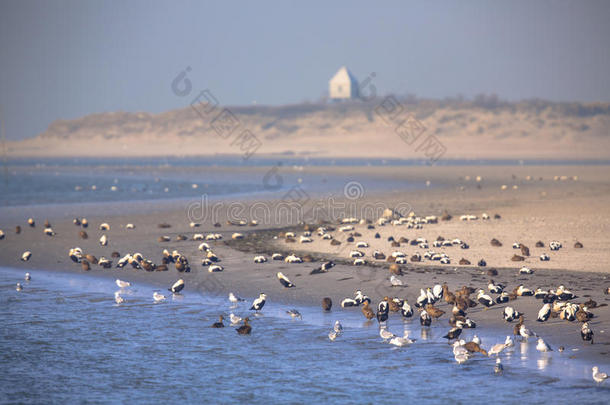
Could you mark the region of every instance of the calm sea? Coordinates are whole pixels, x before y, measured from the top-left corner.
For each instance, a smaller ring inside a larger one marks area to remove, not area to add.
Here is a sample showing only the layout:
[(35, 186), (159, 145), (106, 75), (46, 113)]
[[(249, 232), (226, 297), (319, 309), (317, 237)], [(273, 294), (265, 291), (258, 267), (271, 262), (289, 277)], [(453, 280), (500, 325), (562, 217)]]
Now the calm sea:
[[(325, 315), (319, 308), (299, 307), (303, 320), (294, 320), (284, 312), (292, 307), (274, 301), (272, 294), (260, 317), (254, 317), (252, 336), (239, 336), (232, 326), (218, 329), (209, 328), (220, 314), (248, 315), (248, 303), (233, 308), (225, 297), (209, 296), (187, 290), (182, 296), (172, 297), (169, 293), (167, 302), (154, 304), (152, 298), (154, 287), (137, 283), (122, 294), (127, 303), (115, 305), (113, 294), (117, 288), (112, 279), (82, 275), (40, 271), (32, 272), (32, 281), (24, 282), (22, 270), (0, 268), (0, 311), (2, 322), (0, 332), (0, 403), (149, 403), (153, 402), (222, 403), (395, 403), (400, 402), (485, 404), (494, 403), (606, 403), (610, 397), (610, 384), (596, 385), (590, 377), (590, 365), (569, 359), (569, 354), (536, 352), (534, 343), (520, 344), (502, 355), (505, 372), (500, 376), (493, 374), (494, 360), (479, 355), (461, 366), (455, 362), (450, 348), (441, 336), (448, 330), (443, 322), (423, 331), (418, 322), (406, 322), (390, 317), (389, 329), (397, 334), (406, 329), (417, 341), (409, 347), (396, 348), (382, 342), (375, 323), (364, 323), (360, 312), (337, 309)], [(485, 348), (504, 340), (491, 330), (464, 331), (466, 339), (478, 332)], [(336, 319), (343, 323), (344, 333), (333, 343), (326, 336)], [(17, 281), (25, 285), (22, 292), (15, 291)]]

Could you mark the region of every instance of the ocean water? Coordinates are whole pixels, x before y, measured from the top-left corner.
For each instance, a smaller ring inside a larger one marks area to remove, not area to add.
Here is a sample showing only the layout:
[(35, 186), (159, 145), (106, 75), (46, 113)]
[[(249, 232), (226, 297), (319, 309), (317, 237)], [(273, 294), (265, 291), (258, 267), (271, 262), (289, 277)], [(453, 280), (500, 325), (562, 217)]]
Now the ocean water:
[[(15, 159), (4, 162), (0, 175), (0, 207), (16, 207), (20, 206), (135, 201), (171, 200), (200, 198), (205, 195), (210, 198), (230, 196), (274, 195), (279, 198), (297, 187), (305, 193), (342, 196), (347, 182), (351, 180), (341, 176), (311, 174), (303, 171), (304, 164), (320, 165), (328, 162), (286, 161), (270, 159), (245, 163), (236, 159), (145, 159), (53, 159)], [(385, 190), (424, 187), (424, 184), (360, 176), (357, 180), (363, 191)]]
[[(220, 314), (248, 315), (249, 301), (233, 308), (225, 297), (208, 296), (186, 289), (183, 295), (173, 297), (168, 293), (166, 302), (154, 304), (152, 298), (153, 287), (137, 283), (123, 293), (126, 303), (116, 306), (112, 295), (117, 288), (112, 279), (85, 275), (38, 271), (32, 273), (32, 280), (24, 283), (22, 270), (0, 268), (0, 310), (2, 322), (0, 333), (0, 403), (93, 403), (185, 401), (189, 403), (394, 403), (398, 402), (486, 404), (491, 403), (609, 403), (610, 383), (598, 385), (591, 380), (590, 365), (569, 359), (562, 353), (537, 353), (535, 343), (519, 344), (502, 354), (505, 371), (499, 376), (493, 373), (494, 359), (477, 356), (462, 366), (454, 362), (450, 346), (441, 338), (447, 329), (444, 322), (422, 330), (418, 321), (404, 322), (397, 317), (390, 317), (389, 329), (398, 335), (406, 328), (417, 341), (408, 347), (396, 348), (382, 342), (375, 322), (365, 323), (360, 312), (337, 309), (325, 315), (319, 308), (297, 307), (304, 319), (294, 320), (284, 312), (291, 307), (270, 297), (260, 316), (252, 317), (252, 336), (239, 336), (232, 326), (218, 329), (209, 328)], [(467, 338), (478, 332), (485, 348), (504, 339), (491, 330), (464, 331)], [(342, 322), (345, 332), (333, 343), (326, 337), (336, 319)], [(25, 285), (22, 292), (15, 291), (17, 281)]]

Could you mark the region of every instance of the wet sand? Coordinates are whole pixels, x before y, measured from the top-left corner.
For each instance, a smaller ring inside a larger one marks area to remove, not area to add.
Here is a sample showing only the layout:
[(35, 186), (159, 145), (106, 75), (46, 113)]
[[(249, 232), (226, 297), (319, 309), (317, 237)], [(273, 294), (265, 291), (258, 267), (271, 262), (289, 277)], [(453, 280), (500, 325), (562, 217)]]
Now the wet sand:
[[(390, 287), (387, 262), (379, 261), (372, 266), (353, 267), (346, 256), (353, 247), (337, 250), (314, 234), (312, 244), (288, 244), (272, 237), (287, 229), (302, 233), (303, 227), (288, 218), (262, 223), (256, 227), (226, 225), (228, 204), (218, 213), (219, 229), (208, 220), (198, 228), (190, 228), (185, 203), (160, 203), (157, 207), (140, 213), (131, 209), (126, 215), (119, 209), (98, 211), (95, 205), (65, 207), (45, 217), (44, 207), (0, 208), (0, 227), (7, 235), (0, 243), (0, 265), (32, 272), (52, 270), (82, 272), (81, 267), (69, 259), (67, 250), (78, 245), (86, 253), (109, 258), (113, 250), (124, 254), (138, 252), (160, 264), (163, 249), (177, 250), (188, 257), (192, 268), (191, 273), (178, 273), (172, 265), (167, 272), (146, 272), (142, 270), (92, 267), (91, 273), (135, 282), (142, 281), (166, 288), (178, 278), (185, 278), (187, 291), (197, 289), (207, 294), (222, 295), (232, 291), (250, 299), (264, 291), (270, 300), (292, 304), (318, 304), (325, 295), (333, 299), (333, 311), (339, 318), (341, 313), (360, 309), (340, 309), (340, 301), (360, 288), (376, 302), (385, 295), (407, 298), (412, 305), (422, 288), (445, 282), (453, 289), (466, 285), (485, 289), (490, 277), (484, 273), (491, 267), (500, 273), (493, 280), (506, 284), (510, 290), (520, 283), (530, 288), (557, 288), (561, 283), (578, 295), (577, 303), (591, 298), (601, 304), (610, 302), (603, 292), (610, 284), (607, 264), (610, 259), (607, 247), (610, 242), (610, 183), (607, 179), (608, 167), (588, 167), (460, 167), (376, 168), (307, 168), (345, 176), (347, 181), (357, 179), (359, 173), (400, 178), (410, 181), (431, 181), (427, 190), (392, 191), (350, 199), (338, 192), (334, 201), (359, 210), (362, 206), (380, 203), (391, 208), (405, 202), (419, 215), (440, 215), (445, 209), (454, 217), (451, 221), (428, 224), (418, 230), (388, 225), (368, 231), (363, 224), (355, 228), (372, 247), (363, 249), (370, 263), (370, 254), (376, 247), (387, 255), (396, 250), (404, 251), (409, 256), (420, 249), (412, 246), (391, 248), (386, 236), (425, 237), (431, 243), (438, 236), (461, 239), (471, 245), (468, 250), (451, 247), (444, 249), (451, 258), (451, 264), (410, 263), (404, 266), (404, 288)], [(542, 302), (531, 297), (523, 297), (507, 304), (525, 313), (526, 323), (554, 347), (566, 346), (565, 355), (607, 364), (610, 357), (610, 311), (607, 306), (591, 310), (596, 316), (590, 323), (595, 333), (595, 345), (584, 344), (580, 337), (580, 323), (552, 319), (542, 324), (534, 321)], [(270, 254), (275, 251), (311, 255), (318, 259), (334, 259), (340, 263), (326, 274), (309, 275), (319, 263), (287, 264), (283, 262), (253, 263), (254, 253)], [(219, 232), (225, 237), (222, 241), (208, 242), (226, 270), (221, 273), (209, 273), (201, 264), (202, 253), (197, 248), (201, 242), (191, 240), (193, 233)], [(467, 312), (480, 328), (496, 328), (510, 335), (514, 325), (502, 321), (503, 304), (488, 310), (477, 307)], [(513, 241), (530, 246), (532, 256), (524, 262), (511, 262)], [(79, 228), (72, 223), (70, 216), (87, 216), (89, 240), (78, 238)], [(463, 214), (480, 215), (484, 212), (501, 215), (499, 220), (463, 222), (458, 219)], [(564, 246), (557, 253), (534, 247), (536, 240), (559, 240)], [(280, 270), (297, 285), (294, 289), (284, 289), (274, 276)], [(43, 234), (44, 218), (49, 218), (57, 235), (50, 237)], [(517, 269), (525, 264), (536, 272), (532, 275), (517, 275)], [(24, 220), (36, 213), (37, 228), (29, 228)], [(29, 262), (18, 260), (25, 249), (33, 252)], [(555, 175), (578, 176), (578, 180), (552, 180)], [(232, 232), (245, 233), (244, 241), (231, 241)], [(109, 245), (103, 247), (97, 242), (102, 233), (109, 237)], [(539, 262), (538, 255), (544, 251), (551, 256), (550, 262)], [(458, 266), (460, 257), (469, 258), (473, 266)], [(491, 247), (490, 240), (494, 237), (502, 241), (503, 247)], [(111, 224), (110, 231), (99, 231), (101, 221)], [(281, 202), (275, 199), (267, 202), (272, 212)], [(475, 262), (484, 257), (488, 266), (479, 269)], [(160, 235), (170, 235), (172, 242), (157, 242)], [(437, 321), (449, 328), (447, 313)], [(187, 235), (188, 241), (175, 241), (178, 234)], [(572, 247), (577, 240), (584, 244), (582, 250)], [(159, 223), (171, 223), (171, 228), (159, 229)], [(127, 223), (136, 224), (136, 230), (124, 229)], [(438, 307), (449, 313), (451, 308), (443, 303)], [(20, 224), (22, 233), (15, 234), (14, 227)], [(244, 201), (249, 207), (262, 201)], [(379, 232), (383, 238), (373, 239), (373, 232)], [(484, 177), (478, 184), (474, 179), (478, 174)], [(544, 180), (524, 180), (527, 175)], [(503, 183), (510, 187), (501, 191)]]

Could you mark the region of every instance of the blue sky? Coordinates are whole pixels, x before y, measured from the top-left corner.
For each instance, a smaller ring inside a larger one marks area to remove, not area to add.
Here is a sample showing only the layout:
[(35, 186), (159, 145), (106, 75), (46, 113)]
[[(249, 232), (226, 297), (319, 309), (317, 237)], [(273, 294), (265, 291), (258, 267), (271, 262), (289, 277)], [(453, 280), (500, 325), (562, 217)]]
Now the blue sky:
[(375, 71), (374, 83), (380, 93), (415, 94), (422, 97), (441, 98), (460, 94), (469, 97), (479, 93), (493, 93), (510, 100), (536, 97), (560, 101), (610, 101), (610, 2), (598, 1), (392, 1), (386, 2), (354, 1), (168, 2), (154, 1), (0, 1), (0, 107), (5, 118), (8, 139), (16, 139), (38, 135), (54, 120), (76, 118), (90, 113), (122, 110), (158, 112), (186, 106), (188, 101), (171, 93), (171, 82), (177, 74), (190, 65), (189, 77), (195, 90), (209, 88), (223, 105), (280, 104), (317, 100), (327, 91), (327, 81), (341, 65), (347, 65), (359, 80)]

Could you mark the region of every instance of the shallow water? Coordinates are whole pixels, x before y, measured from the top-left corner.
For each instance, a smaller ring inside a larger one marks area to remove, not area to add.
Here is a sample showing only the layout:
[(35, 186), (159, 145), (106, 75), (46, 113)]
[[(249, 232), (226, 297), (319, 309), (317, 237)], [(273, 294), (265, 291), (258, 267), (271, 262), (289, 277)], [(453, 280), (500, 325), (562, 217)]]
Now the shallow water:
[[(302, 403), (313, 400), (335, 403), (378, 403), (382, 401), (416, 400), (434, 403), (450, 400), (456, 403), (489, 403), (542, 402), (546, 397), (556, 403), (606, 403), (610, 397), (610, 384), (595, 385), (590, 376), (591, 365), (568, 359), (565, 353), (537, 353), (534, 342), (516, 345), (514, 350), (503, 353), (504, 375), (496, 376), (493, 372), (494, 360), (479, 355), (461, 366), (455, 362), (450, 348), (441, 337), (446, 331), (444, 323), (422, 330), (417, 321), (403, 323), (398, 317), (390, 317), (389, 329), (398, 334), (405, 328), (418, 340), (409, 347), (396, 348), (382, 342), (375, 323), (364, 323), (358, 311), (337, 310), (325, 315), (319, 308), (299, 307), (304, 320), (293, 320), (284, 311), (291, 308), (270, 298), (261, 315), (252, 319), (252, 336), (240, 336), (230, 327), (215, 329), (209, 327), (220, 314), (249, 315), (247, 302), (235, 308), (223, 297), (212, 297), (189, 291), (158, 304), (153, 303), (151, 285), (135, 285), (122, 293), (127, 303), (116, 305), (112, 295), (117, 288), (112, 279), (51, 272), (33, 272), (31, 282), (23, 281), (23, 271), (0, 267), (0, 311), (2, 322), (0, 337), (0, 399), (2, 403), (148, 402), (185, 400), (191, 402)], [(490, 330), (464, 331), (466, 339), (478, 333), (485, 348), (504, 340)], [(336, 319), (343, 323), (344, 333), (334, 342), (330, 342), (327, 335)], [(15, 291), (17, 281), (25, 285), (22, 292)]]

